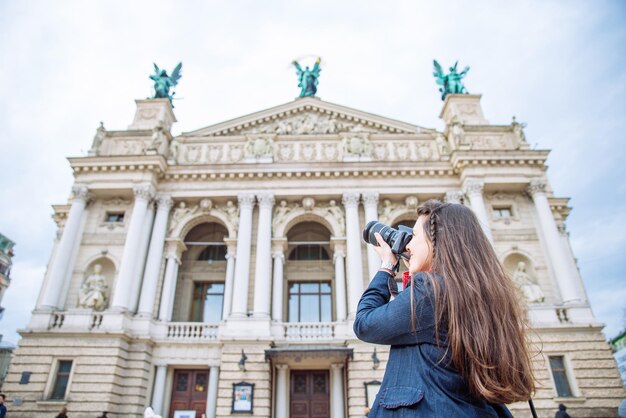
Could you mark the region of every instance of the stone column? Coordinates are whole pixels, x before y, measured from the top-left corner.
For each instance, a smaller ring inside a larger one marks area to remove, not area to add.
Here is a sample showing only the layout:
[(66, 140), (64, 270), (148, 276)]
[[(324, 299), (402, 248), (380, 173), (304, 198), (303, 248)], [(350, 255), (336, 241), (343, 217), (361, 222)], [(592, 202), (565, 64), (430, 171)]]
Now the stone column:
[(133, 281), (138, 279), (135, 275), (141, 237), (142, 228), (146, 214), (149, 201), (152, 199), (154, 192), (151, 185), (137, 185), (132, 188), (135, 195), (135, 200), (131, 218), (128, 229), (120, 268), (116, 282), (112, 303), (111, 305), (113, 309), (124, 311), (128, 310), (129, 306), (130, 293)]
[(68, 277), (68, 271), (71, 271), (71, 259), (77, 245), (79, 245), (79, 233), (85, 208), (90, 198), (90, 194), (86, 186), (74, 186), (72, 190), (74, 197), (62, 235), (58, 245), (57, 249), (41, 299), (41, 304), (37, 309), (51, 309), (60, 308), (59, 303), (62, 289), (64, 288)]
[(161, 321), (171, 321), (173, 306), (176, 290), (178, 271), (179, 266), (181, 263), (180, 258), (186, 247), (181, 240), (176, 239), (169, 241), (167, 250), (165, 275), (163, 283), (159, 313), (158, 318)]
[[(378, 211), (379, 193), (375, 192), (367, 192), (362, 195), (365, 211), (365, 224), (371, 221), (378, 221)], [(374, 277), (380, 267), (381, 261), (373, 246), (367, 244), (368, 268), (369, 279)]]
[(347, 254), (347, 263), (349, 312), (349, 317), (354, 318), (357, 308), (357, 306), (363, 291), (363, 276), (361, 246), (361, 232), (359, 226), (358, 208), (359, 198), (359, 193), (353, 192), (344, 193), (342, 201), (345, 208), (346, 218)]
[(252, 224), (252, 212), (256, 197), (252, 194), (240, 194), (238, 197), (240, 212), (239, 218), (238, 237), (235, 268), (235, 277), (231, 316), (235, 317), (244, 318), (247, 316), (247, 304), (249, 279), (251, 246)]
[(136, 312), (138, 307), (140, 289), (142, 285), (142, 280), (147, 260), (147, 256), (153, 225), (155, 214), (154, 203), (149, 203), (146, 215), (142, 227), (141, 240), (139, 248), (137, 262), (135, 267), (136, 271), (133, 275), (133, 280), (130, 295), (129, 310), (132, 312)]
[(288, 365), (284, 364), (276, 364), (277, 373), (276, 382), (275, 418), (288, 418), (289, 405), (288, 402)]
[(218, 388), (219, 366), (210, 366), (209, 378), (207, 395), (206, 410), (206, 418), (216, 418), (217, 399), (218, 393)]
[(475, 214), (483, 230), (489, 241), (493, 243), (493, 238), (483, 197), (483, 191), (484, 183), (479, 180), (471, 179), (465, 182), (465, 191), (469, 199), (471, 208)]
[(174, 203), (170, 196), (162, 195), (156, 198), (157, 205), (157, 209), (149, 247), (147, 260), (142, 282), (141, 292), (138, 310), (138, 315), (152, 318), (153, 314), (159, 275), (167, 230), (169, 213)]
[(453, 191), (447, 191), (445, 194), (444, 198), (444, 202), (449, 203), (463, 204), (463, 192), (459, 190), (455, 190)]
[(286, 244), (286, 240), (279, 240), (281, 241), (274, 240), (273, 251), (272, 249), (273, 265), (272, 302), (272, 321), (281, 322), (284, 320), (283, 315), (284, 278), (283, 271), (285, 257), (284, 256), (284, 252)]
[(343, 364), (331, 364), (332, 374), (332, 387), (331, 410), (331, 418), (344, 418), (344, 413), (345, 409), (344, 404), (344, 393), (343, 370)]
[(559, 287), (562, 299), (564, 303), (581, 301), (581, 299), (577, 292), (576, 285), (569, 269), (567, 256), (559, 237), (559, 233), (548, 201), (546, 192), (547, 182), (541, 179), (535, 179), (530, 182), (528, 190), (534, 202), (537, 216), (542, 234), (541, 235), (545, 241), (545, 247), (547, 251), (552, 269)]
[(156, 365), (156, 371), (151, 406), (157, 415), (163, 415), (163, 406), (165, 390), (166, 379), (167, 367), (166, 365)]
[(223, 308), (222, 319), (226, 319), (230, 315), (232, 303), (233, 293), (235, 265), (236, 241), (235, 239), (225, 239), (227, 246), (227, 251), (226, 258), (227, 262), (225, 278), (224, 303)]
[(346, 318), (346, 292), (345, 269), (345, 250), (336, 246), (334, 250), (335, 278), (335, 294), (336, 316), (336, 321), (344, 321)]
[(254, 310), (254, 317), (261, 318), (270, 318), (271, 285), (272, 265), (271, 249), (272, 229), (272, 211), (275, 200), (273, 194), (269, 193), (257, 195), (259, 206), (259, 212), (257, 238), (255, 272), (255, 286), (253, 310)]

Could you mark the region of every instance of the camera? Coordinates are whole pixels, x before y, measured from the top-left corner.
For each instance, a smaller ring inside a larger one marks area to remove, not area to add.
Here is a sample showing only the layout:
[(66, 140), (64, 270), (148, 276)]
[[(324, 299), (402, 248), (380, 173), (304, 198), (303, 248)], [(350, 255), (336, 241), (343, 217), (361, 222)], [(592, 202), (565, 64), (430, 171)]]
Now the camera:
[(413, 234), (412, 228), (402, 225), (401, 225), (396, 229), (382, 223), (375, 221), (370, 221), (363, 231), (363, 238), (365, 242), (373, 245), (378, 246), (377, 240), (374, 234), (378, 232), (386, 243), (391, 247), (391, 251), (398, 257), (408, 260), (409, 256), (406, 247), (412, 238)]

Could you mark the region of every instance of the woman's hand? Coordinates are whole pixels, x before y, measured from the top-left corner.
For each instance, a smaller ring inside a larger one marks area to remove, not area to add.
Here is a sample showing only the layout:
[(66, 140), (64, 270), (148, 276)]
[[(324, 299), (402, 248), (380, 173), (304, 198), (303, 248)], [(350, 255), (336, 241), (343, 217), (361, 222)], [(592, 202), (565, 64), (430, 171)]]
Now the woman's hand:
[(397, 258), (387, 243), (383, 239), (379, 233), (374, 233), (378, 243), (378, 246), (374, 246), (375, 250), (381, 259), (382, 262), (391, 264), (395, 265), (397, 262)]

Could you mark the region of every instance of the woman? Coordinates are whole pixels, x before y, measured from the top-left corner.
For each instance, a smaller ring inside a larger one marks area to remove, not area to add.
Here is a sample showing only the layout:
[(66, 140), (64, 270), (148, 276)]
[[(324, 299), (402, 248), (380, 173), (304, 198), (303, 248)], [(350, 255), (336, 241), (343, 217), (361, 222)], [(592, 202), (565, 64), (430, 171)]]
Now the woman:
[(385, 241), (377, 234), (378, 244), (375, 248), (382, 261), (381, 267), (360, 300), (353, 329), (360, 340), (371, 343), (391, 345), (388, 363), (381, 387), (368, 417), (513, 417), (503, 404), (528, 400), (534, 390), (534, 380), (529, 349), (526, 341), (524, 316), (514, 284), (504, 271), (492, 247), (474, 214), (463, 205), (428, 201), (418, 209), (418, 218), (413, 229), (413, 236), (407, 247), (409, 258), (407, 264), (411, 277), (408, 288), (390, 302), (389, 280), (393, 275), (393, 267), (398, 261)]

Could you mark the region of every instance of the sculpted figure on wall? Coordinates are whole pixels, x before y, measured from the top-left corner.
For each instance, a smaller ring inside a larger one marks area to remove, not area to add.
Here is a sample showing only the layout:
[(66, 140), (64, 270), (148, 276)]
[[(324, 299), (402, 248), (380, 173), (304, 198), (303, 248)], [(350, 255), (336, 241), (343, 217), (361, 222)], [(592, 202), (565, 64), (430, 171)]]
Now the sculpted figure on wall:
[(442, 133), (437, 133), (436, 139), (435, 140), (440, 154), (443, 155), (448, 154), (451, 152), (450, 151), (447, 139), (445, 137)]
[(341, 207), (337, 205), (335, 200), (330, 200), (327, 208), (328, 214), (334, 218), (338, 222), (340, 226), (342, 231), (345, 231), (345, 216), (344, 212)]
[(451, 124), (450, 129), (450, 139), (452, 143), (456, 147), (457, 147), (464, 142), (464, 130), (462, 126), (458, 121), (455, 121)]
[(520, 290), (525, 300), (529, 303), (539, 303), (544, 301), (545, 297), (543, 292), (539, 286), (526, 271), (526, 262), (520, 261), (515, 272), (513, 274), (513, 279)]
[(174, 140), (171, 141), (169, 149), (169, 157), (168, 159), (172, 161), (176, 161), (178, 157), (179, 150), (179, 146), (180, 146), (179, 142), (174, 139)]
[(108, 286), (106, 281), (106, 277), (102, 274), (102, 266), (99, 264), (95, 264), (93, 274), (89, 275), (82, 285), (79, 294), (79, 306), (85, 308), (89, 308), (100, 311), (106, 308), (107, 300), (107, 294)]
[(176, 209), (174, 210), (170, 224), (170, 231), (174, 230), (179, 224), (183, 218), (191, 214), (195, 213), (198, 209), (197, 205), (192, 208), (187, 207), (186, 203), (183, 201), (181, 201)]
[(89, 152), (90, 155), (99, 155), (99, 150), (105, 137), (106, 137), (106, 130), (104, 127), (103, 122), (100, 122), (100, 126), (97, 129), (93, 139), (91, 148)]

